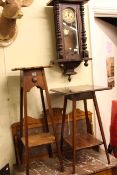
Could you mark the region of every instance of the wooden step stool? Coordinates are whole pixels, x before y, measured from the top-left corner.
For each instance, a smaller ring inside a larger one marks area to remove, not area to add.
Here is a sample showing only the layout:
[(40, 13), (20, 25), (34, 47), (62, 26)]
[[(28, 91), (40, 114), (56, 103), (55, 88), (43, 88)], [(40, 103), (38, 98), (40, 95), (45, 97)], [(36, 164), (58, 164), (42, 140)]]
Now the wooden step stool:
[[(44, 68), (48, 68), (51, 66), (48, 66), (44, 67), (38, 67), (20, 68), (11, 69), (14, 71), (20, 70), (20, 138), (25, 148), (25, 152), (26, 170), (26, 175), (29, 175), (29, 149), (41, 145), (47, 145), (48, 149), (49, 156), (52, 156), (51, 142), (56, 144), (58, 156), (60, 163), (61, 170), (63, 171), (63, 164), (62, 157), (59, 146), (55, 127), (54, 122), (53, 116), (53, 112), (51, 108), (51, 103), (49, 94), (46, 80), (45, 75)], [(28, 132), (27, 113), (27, 92), (28, 92), (35, 86), (40, 89), (40, 92), (43, 110), (45, 122), (45, 130), (47, 130), (43, 133), (34, 135), (29, 135)], [(51, 119), (53, 131), (54, 134), (53, 135), (49, 133), (49, 130), (47, 117), (46, 112), (45, 103), (43, 91), (45, 91), (47, 101), (49, 112)], [(24, 135), (23, 132), (23, 117), (24, 119)]]

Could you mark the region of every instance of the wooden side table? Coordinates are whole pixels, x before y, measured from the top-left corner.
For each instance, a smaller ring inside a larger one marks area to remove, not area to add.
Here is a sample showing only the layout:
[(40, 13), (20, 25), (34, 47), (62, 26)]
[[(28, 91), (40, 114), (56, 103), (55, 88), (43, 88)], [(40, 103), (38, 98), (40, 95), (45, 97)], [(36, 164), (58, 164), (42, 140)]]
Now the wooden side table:
[[(12, 70), (15, 71), (20, 70), (20, 138), (22, 142), (25, 147), (26, 155), (26, 175), (29, 175), (29, 149), (41, 145), (46, 145), (48, 146), (48, 150), (50, 157), (52, 154), (52, 152), (50, 144), (52, 143), (56, 143), (57, 150), (61, 168), (62, 171), (63, 169), (63, 165), (61, 152), (59, 147), (58, 140), (54, 123), (53, 113), (51, 107), (51, 103), (46, 80), (45, 75), (44, 68), (49, 68), (49, 66), (45, 66), (47, 67), (38, 67), (20, 68), (16, 68)], [(44, 115), (45, 123), (45, 132), (40, 134), (30, 135), (28, 133), (27, 113), (27, 92), (28, 92), (35, 86), (40, 89), (40, 93), (41, 97), (43, 111)], [(52, 126), (53, 130), (53, 134), (50, 134), (49, 131), (48, 122), (46, 113), (45, 102), (43, 91), (45, 91), (47, 101), (49, 112), (49, 114), (51, 118)], [(24, 129), (23, 126), (23, 117), (24, 119)], [(23, 133), (23, 128), (24, 130), (24, 136)]]
[[(98, 91), (107, 90), (111, 88), (99, 87), (90, 86), (86, 85), (88, 86), (81, 86), (65, 88), (61, 88), (51, 89), (51, 91), (64, 95), (63, 115), (62, 121), (61, 138), (61, 151), (63, 147), (63, 140), (70, 145), (73, 150), (73, 174), (75, 174), (76, 153), (76, 150), (80, 150), (86, 148), (97, 146), (103, 144), (104, 144), (105, 151), (108, 163), (109, 164), (110, 162), (106, 141), (103, 128), (100, 114), (96, 97), (95, 92), (96, 91)], [(80, 100), (83, 100), (84, 104), (85, 114), (86, 118), (87, 130), (87, 134), (83, 135), (77, 135), (76, 132), (76, 120), (75, 116), (76, 108), (76, 102)], [(94, 105), (96, 112), (100, 130), (102, 138), (102, 141), (99, 140), (94, 137), (91, 133), (91, 128), (89, 123), (87, 105), (87, 101), (88, 99), (92, 99), (94, 103)], [(67, 103), (68, 99), (72, 101), (72, 121), (73, 119), (72, 128), (72, 134), (69, 136), (64, 136), (64, 126), (66, 113)]]

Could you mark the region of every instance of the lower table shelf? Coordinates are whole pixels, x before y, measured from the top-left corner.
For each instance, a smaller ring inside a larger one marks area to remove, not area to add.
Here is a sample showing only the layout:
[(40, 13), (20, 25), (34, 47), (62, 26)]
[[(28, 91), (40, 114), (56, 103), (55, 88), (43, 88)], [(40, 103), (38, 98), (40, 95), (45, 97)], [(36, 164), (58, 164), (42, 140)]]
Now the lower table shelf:
[[(76, 139), (76, 145), (75, 150), (78, 150), (91, 147), (97, 146), (103, 144), (103, 142), (97, 139), (92, 135), (88, 133), (86, 134), (77, 134)], [(70, 145), (72, 148), (72, 144), (73, 136), (71, 135), (67, 137), (64, 137), (64, 141)]]
[[(55, 138), (52, 134), (48, 133), (40, 133), (42, 134), (38, 134), (30, 135), (28, 137), (28, 144), (29, 148), (30, 148), (42, 145), (50, 144), (55, 142)], [(22, 137), (21, 139), (23, 144), (24, 144), (25, 147), (25, 137)]]

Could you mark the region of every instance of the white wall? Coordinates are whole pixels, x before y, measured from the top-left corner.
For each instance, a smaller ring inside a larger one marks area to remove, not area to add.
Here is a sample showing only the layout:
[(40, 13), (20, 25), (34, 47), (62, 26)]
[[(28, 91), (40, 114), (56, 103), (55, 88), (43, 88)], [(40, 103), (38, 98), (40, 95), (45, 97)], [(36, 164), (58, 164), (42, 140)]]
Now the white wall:
[[(10, 128), (11, 124), (19, 120), (19, 72), (12, 72), (11, 69), (16, 67), (41, 66), (48, 65), (52, 59), (56, 58), (55, 40), (54, 31), (53, 12), (51, 7), (45, 7), (48, 0), (44, 0), (40, 1), (38, 0), (34, 0), (33, 4), (29, 7), (23, 9), (23, 14), (24, 14), (23, 18), (17, 21), (18, 27), (18, 35), (14, 43), (8, 47), (4, 48), (0, 48), (0, 76), (1, 74), (0, 81), (0, 115), (0, 169), (4, 165), (9, 162), (12, 168), (14, 160), (14, 150), (12, 141), (11, 132)], [(92, 84), (92, 79), (91, 64), (90, 62), (88, 67), (84, 67), (82, 63), (76, 70), (79, 74), (72, 76), (72, 81), (68, 84), (67, 78), (63, 76), (59, 67), (54, 67), (50, 69), (46, 70), (47, 81), (49, 88), (55, 87), (68, 86), (78, 84), (76, 85), (87, 84)], [(41, 113), (41, 109), (40, 102), (37, 95), (38, 94), (37, 89), (34, 88), (29, 95), (28, 110), (29, 108), (29, 115), (33, 116), (38, 118), (40, 113)], [(58, 106), (62, 105), (61, 97), (52, 98), (52, 104)], [(85, 18), (87, 31), (88, 43), (88, 50), (89, 48), (89, 42), (88, 19), (86, 14)], [(35, 104), (34, 106), (31, 104)]]
[[(102, 0), (104, 1), (100, 0), (90, 0), (89, 3), (91, 6), (94, 12), (97, 12), (102, 10), (102, 14), (104, 11), (104, 9), (107, 13), (107, 10), (115, 9), (116, 10), (117, 5), (117, 1), (115, 0), (110, 0), (112, 1), (108, 0)], [(111, 12), (111, 13), (115, 13), (113, 12), (115, 11)]]
[[(109, 131), (111, 115), (111, 106), (112, 100), (116, 100), (117, 98), (117, 57), (117, 27), (115, 27), (110, 24), (99, 19), (97, 19), (95, 20), (96, 30), (96, 36), (95, 40), (96, 42), (96, 46), (95, 53), (96, 55), (93, 66), (94, 78), (94, 84), (98, 84), (103, 86), (107, 86), (107, 77), (106, 62), (106, 58), (110, 56), (113, 57), (114, 57), (114, 62), (115, 70), (114, 68), (115, 76), (115, 87), (111, 89), (113, 90), (106, 91), (99, 93), (97, 93), (97, 95), (99, 103), (100, 110), (102, 117), (103, 124), (104, 126), (107, 143), (109, 143)], [(99, 134), (99, 130), (97, 130), (98, 136)], [(99, 70), (98, 72), (97, 68), (98, 66)], [(100, 39), (101, 37), (101, 43), (100, 41), (99, 37)]]
[[(101, 115), (104, 128), (105, 136), (106, 136), (107, 144), (109, 143), (109, 139), (110, 139), (109, 135), (109, 131), (111, 115), (111, 104), (113, 99), (117, 99), (117, 49), (117, 28), (110, 24), (101, 20), (102, 19), (96, 18), (94, 17), (97, 16), (107, 16), (111, 15), (116, 17), (117, 15), (117, 2), (113, 1), (111, 2), (107, 1), (104, 7), (104, 2), (91, 1), (90, 16), (91, 21), (90, 22), (91, 39), (92, 51), (92, 55), (93, 59), (92, 63), (93, 71), (93, 79), (94, 85), (107, 86), (107, 78), (106, 63), (106, 59), (109, 55), (110, 56), (114, 57), (115, 65), (115, 86), (112, 90), (100, 92), (97, 93), (98, 102)], [(98, 138), (101, 138), (100, 133), (98, 126), (96, 121), (96, 134)], [(112, 14), (111, 12), (112, 8), (113, 10)]]

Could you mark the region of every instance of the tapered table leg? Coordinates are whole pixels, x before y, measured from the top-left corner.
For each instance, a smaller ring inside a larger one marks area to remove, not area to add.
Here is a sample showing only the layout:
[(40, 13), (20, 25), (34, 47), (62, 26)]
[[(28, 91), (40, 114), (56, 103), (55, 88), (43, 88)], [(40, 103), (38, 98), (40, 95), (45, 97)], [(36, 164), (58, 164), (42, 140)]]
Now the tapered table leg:
[(83, 100), (84, 102), (85, 115), (87, 128), (87, 132), (92, 134), (92, 131), (89, 119), (88, 114), (87, 104), (87, 100), (85, 99)]
[(105, 150), (107, 158), (108, 164), (110, 164), (110, 160), (107, 147), (106, 141), (103, 128), (100, 114), (97, 101), (95, 93), (93, 93), (93, 100), (96, 112), (99, 125), (102, 138)]
[(75, 170), (76, 158), (76, 117), (75, 113), (76, 109), (76, 102), (74, 99), (72, 102), (72, 119), (73, 123), (72, 130), (73, 133), (71, 134), (73, 135), (72, 137), (73, 141), (72, 139), (73, 144), (72, 142), (73, 146), (73, 174), (75, 174)]
[[(47, 117), (46, 110), (44, 97), (43, 93), (43, 89), (40, 88), (41, 99), (42, 103), (43, 110), (45, 123), (45, 131), (48, 132), (49, 132), (48, 122)], [(53, 157), (53, 155), (51, 145), (47, 145), (47, 146), (49, 157)]]
[(64, 101), (63, 110), (62, 121), (61, 134), (61, 151), (63, 151), (63, 139), (64, 129), (65, 121), (66, 113), (67, 103), (67, 99), (68, 98), (64, 97)]
[(57, 150), (58, 157), (60, 162), (60, 167), (61, 171), (64, 171), (63, 162), (62, 153), (61, 155), (60, 145), (58, 141), (58, 138), (55, 126), (54, 118), (52, 109), (51, 104), (51, 102), (48, 90), (46, 80), (44, 75), (45, 75), (43, 70), (43, 77), (45, 88), (46, 97), (49, 110), (49, 112), (52, 124), (53, 131), (55, 138), (55, 142)]
[(24, 91), (24, 119), (25, 125), (24, 123), (25, 128), (24, 126), (25, 139), (26, 149), (26, 154), (25, 152), (26, 156), (25, 154), (26, 164), (26, 175), (29, 175), (29, 154), (28, 141), (28, 127), (27, 114), (27, 94), (25, 90)]

